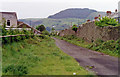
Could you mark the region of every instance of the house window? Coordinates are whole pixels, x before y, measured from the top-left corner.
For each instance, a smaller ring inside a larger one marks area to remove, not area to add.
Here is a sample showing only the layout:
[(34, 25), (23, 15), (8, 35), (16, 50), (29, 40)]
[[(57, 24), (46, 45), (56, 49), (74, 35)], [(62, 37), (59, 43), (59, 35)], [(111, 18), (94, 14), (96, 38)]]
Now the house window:
[(7, 20), (7, 26), (10, 26), (10, 20)]

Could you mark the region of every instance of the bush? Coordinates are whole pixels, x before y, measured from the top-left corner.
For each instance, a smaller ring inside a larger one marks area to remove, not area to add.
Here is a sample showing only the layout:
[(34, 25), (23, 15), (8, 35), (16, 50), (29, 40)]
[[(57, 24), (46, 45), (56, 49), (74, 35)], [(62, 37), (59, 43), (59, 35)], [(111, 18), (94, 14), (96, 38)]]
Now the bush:
[(114, 26), (118, 26), (118, 23), (116, 19), (107, 17), (103, 17), (101, 18), (103, 19), (99, 18), (99, 21), (95, 21), (96, 26), (102, 27), (107, 26), (111, 26), (109, 25)]
[(78, 27), (75, 25), (73, 25), (72, 28), (73, 31), (77, 32)]
[(32, 34), (33, 36), (33, 32), (31, 31), (23, 30), (19, 31), (21, 30), (12, 30), (11, 28), (8, 30), (5, 29), (5, 27), (2, 27), (2, 36), (10, 35), (14, 35), (23, 34), (25, 35), (17, 36), (11, 37), (13, 36), (9, 37), (3, 37), (2, 40), (3, 45), (4, 44), (9, 43), (13, 43), (11, 42), (17, 41), (15, 42), (22, 40), (32, 37), (33, 37)]
[(39, 25), (35, 28), (38, 30), (42, 32), (42, 31), (46, 30), (45, 26), (43, 25)]
[(50, 35), (48, 31), (46, 30), (41, 33), (45, 35)]

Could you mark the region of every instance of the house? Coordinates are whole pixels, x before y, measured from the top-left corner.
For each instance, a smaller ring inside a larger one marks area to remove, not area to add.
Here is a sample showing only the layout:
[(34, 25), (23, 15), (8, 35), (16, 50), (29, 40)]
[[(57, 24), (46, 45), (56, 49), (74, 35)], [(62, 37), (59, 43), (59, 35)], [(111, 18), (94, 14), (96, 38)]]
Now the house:
[(118, 13), (117, 8), (113, 14), (111, 11), (107, 11), (106, 13), (109, 18), (118, 18)]
[(0, 12), (0, 19), (1, 23), (0, 21), (1, 24), (6, 24), (6, 28), (10, 28), (11, 27), (16, 28), (17, 26), (17, 16), (15, 12)]
[(113, 13), (110, 11), (108, 11), (106, 12), (107, 16), (109, 16)]
[(22, 30), (20, 29), (30, 30), (34, 30), (32, 31), (36, 34), (40, 34), (42, 33), (38, 30), (24, 23), (20, 21), (18, 21), (17, 24), (17, 26), (18, 24), (17, 29)]
[(94, 17), (94, 20), (99, 20), (99, 17)]
[(32, 31), (36, 34), (40, 34), (41, 32), (35, 29), (27, 24), (26, 24), (22, 22), (18, 21), (16, 12), (0, 12), (0, 26), (2, 24), (6, 24), (6, 29), (5, 27), (6, 30), (13, 29), (24, 30), (22, 29), (27, 30), (34, 30)]
[(89, 18), (87, 21), (88, 22), (90, 22)]

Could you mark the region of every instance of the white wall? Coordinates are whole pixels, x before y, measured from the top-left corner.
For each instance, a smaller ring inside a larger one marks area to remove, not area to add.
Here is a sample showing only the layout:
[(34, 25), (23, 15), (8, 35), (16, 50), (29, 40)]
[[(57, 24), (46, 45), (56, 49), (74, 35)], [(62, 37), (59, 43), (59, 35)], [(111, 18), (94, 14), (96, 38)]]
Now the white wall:
[(17, 17), (15, 15), (11, 14), (2, 13), (2, 18), (5, 18), (6, 22), (6, 24), (7, 24), (7, 20), (10, 20), (10, 26), (8, 26), (6, 25), (6, 27), (11, 27), (12, 26), (13, 27), (17, 27)]

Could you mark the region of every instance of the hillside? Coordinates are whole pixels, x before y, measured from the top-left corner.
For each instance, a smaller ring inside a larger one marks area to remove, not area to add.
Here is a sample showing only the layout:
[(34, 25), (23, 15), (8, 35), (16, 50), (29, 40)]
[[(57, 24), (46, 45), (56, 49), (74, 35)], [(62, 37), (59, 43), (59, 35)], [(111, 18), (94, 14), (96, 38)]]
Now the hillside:
[(69, 8), (71, 9), (67, 9), (59, 12), (55, 14), (48, 17), (49, 18), (58, 19), (69, 18), (73, 18), (86, 19), (91, 13), (96, 12), (98, 11), (86, 8), (83, 9), (79, 8)]
[(93, 20), (94, 18), (95, 17), (99, 15), (104, 16), (106, 15), (105, 12), (98, 12), (98, 11), (85, 8), (84, 9), (78, 8), (71, 8), (73, 9), (68, 9), (61, 11), (60, 12), (50, 16), (47, 18), (42, 18), (44, 19), (40, 18), (33, 18), (23, 19), (19, 19), (19, 21), (21, 21), (30, 25), (34, 27), (35, 27), (40, 24), (46, 25), (44, 26), (48, 28), (47, 29), (49, 32), (54, 25), (55, 27), (55, 29), (58, 30), (62, 30), (70, 27), (71, 25), (76, 24), (78, 25), (86, 22), (87, 19)]
[[(83, 19), (72, 18), (62, 19), (55, 19), (45, 18), (41, 19), (37, 18), (39, 19), (33, 18), (29, 18), (31, 19), (19, 19), (19, 21), (21, 21), (30, 25), (31, 23), (31, 26), (35, 27), (40, 24), (46, 25), (44, 26), (48, 28), (47, 29), (50, 29), (54, 26), (56, 30), (62, 30), (70, 27), (71, 25), (72, 23), (72, 25), (75, 24), (81, 24), (85, 22), (87, 20)], [(48, 30), (48, 31), (49, 31), (50, 30)]]
[(94, 12), (90, 14), (87, 18), (88, 19), (93, 20), (94, 18), (95, 17), (101, 15), (102, 17), (107, 15), (106, 14), (105, 12)]

